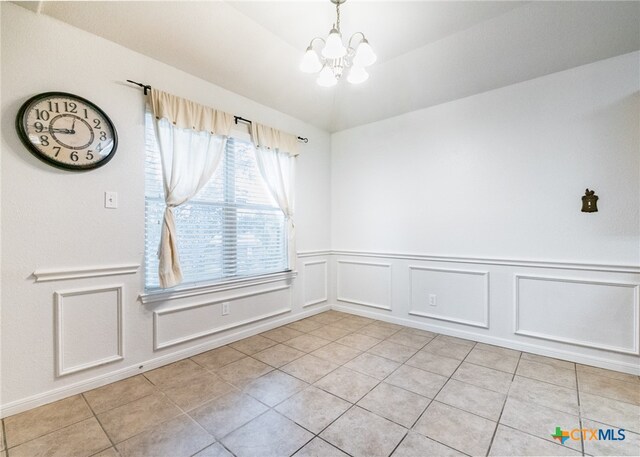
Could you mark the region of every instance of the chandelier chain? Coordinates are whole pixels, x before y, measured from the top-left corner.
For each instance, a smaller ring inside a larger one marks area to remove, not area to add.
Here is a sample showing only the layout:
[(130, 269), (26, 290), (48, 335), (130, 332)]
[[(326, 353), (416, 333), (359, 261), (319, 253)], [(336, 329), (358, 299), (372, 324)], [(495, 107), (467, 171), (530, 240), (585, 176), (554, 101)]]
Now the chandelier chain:
[(340, 32), (340, 2), (337, 2), (336, 5), (336, 14), (337, 18), (336, 25), (337, 31)]

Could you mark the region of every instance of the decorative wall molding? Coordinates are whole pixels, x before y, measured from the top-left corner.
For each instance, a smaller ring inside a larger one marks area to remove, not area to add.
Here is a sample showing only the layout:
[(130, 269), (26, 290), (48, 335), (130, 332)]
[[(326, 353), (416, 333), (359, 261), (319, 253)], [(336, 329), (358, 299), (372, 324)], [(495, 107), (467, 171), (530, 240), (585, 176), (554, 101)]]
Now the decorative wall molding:
[[(318, 260), (303, 263), (304, 274), (303, 275), (303, 303), (302, 308), (319, 304), (328, 300), (328, 270), (327, 265), (328, 263), (326, 259), (322, 260)], [(308, 280), (307, 268), (314, 265), (324, 265), (324, 296), (318, 299), (307, 300), (306, 295)]]
[(300, 251), (297, 253), (297, 257), (300, 258), (312, 257), (321, 256), (327, 256), (332, 254), (332, 250), (317, 250), (313, 251)]
[[(369, 307), (391, 311), (392, 295), (392, 265), (387, 263), (367, 262), (363, 262), (347, 260), (337, 260), (337, 286), (336, 284), (337, 301), (346, 302)], [(358, 265), (365, 266), (387, 268), (388, 270), (388, 294), (387, 301), (388, 305), (386, 306), (357, 299), (358, 298), (349, 298), (341, 294), (341, 275), (340, 266), (345, 264)]]
[[(56, 376), (59, 377), (82, 371), (124, 359), (123, 303), (123, 291), (124, 285), (103, 286), (89, 288), (77, 289), (54, 292), (54, 299), (55, 309), (54, 318), (55, 346)], [(117, 353), (111, 356), (84, 364), (70, 367), (65, 366), (64, 355), (65, 347), (65, 343), (63, 335), (64, 325), (63, 313), (64, 299), (67, 297), (92, 294), (111, 291), (115, 291), (117, 299)]]
[[(460, 324), (488, 329), (489, 325), (490, 302), (489, 285), (489, 271), (483, 271), (451, 269), (424, 267), (424, 266), (409, 265), (409, 306), (410, 310), (408, 314), (410, 315), (435, 319)], [(411, 275), (411, 270), (419, 270), (440, 272), (466, 275), (483, 276), (485, 280), (484, 285), (483, 299), (484, 303), (483, 314), (483, 321), (475, 321), (460, 319), (444, 315), (433, 313), (428, 313), (414, 309), (413, 296), (413, 279)]]
[(35, 278), (35, 282), (42, 282), (77, 279), (121, 275), (135, 274), (139, 268), (140, 264), (122, 264), (120, 265), (88, 267), (72, 269), (37, 270), (32, 273)]
[(286, 271), (283, 272), (245, 278), (211, 284), (192, 286), (187, 286), (183, 288), (176, 288), (169, 290), (164, 290), (150, 291), (140, 294), (139, 299), (143, 304), (154, 303), (221, 292), (282, 281), (290, 281), (297, 276), (297, 271)]
[(223, 326), (196, 333), (168, 341), (160, 341), (158, 336), (160, 323), (159, 321), (162, 316), (187, 311), (193, 309), (225, 302), (276, 292), (287, 289), (291, 291), (291, 285), (286, 285), (265, 290), (235, 295), (190, 305), (174, 307), (158, 310), (153, 312), (153, 332), (154, 350), (159, 350), (197, 339), (227, 331), (288, 313), (292, 311), (291, 300), (291, 293), (289, 295), (289, 306), (286, 308), (281, 308), (274, 311)]
[[(634, 355), (640, 354), (639, 316), (640, 316), (640, 285), (634, 283), (611, 281), (557, 277), (526, 275), (515, 274), (514, 279), (514, 334), (552, 341), (608, 351)], [(546, 281), (607, 286), (629, 288), (633, 289), (633, 321), (629, 323), (633, 326), (633, 347), (629, 348), (598, 344), (592, 342), (537, 332), (526, 331), (520, 328), (520, 279), (527, 279), (541, 281)]]
[(335, 250), (330, 253), (336, 255), (358, 257), (372, 257), (390, 259), (426, 261), (457, 263), (497, 265), (537, 268), (593, 271), (603, 272), (624, 273), (640, 274), (640, 265), (606, 264), (594, 264), (574, 262), (549, 261), (545, 261), (518, 259), (505, 259), (473, 257), (441, 256), (422, 254), (388, 253), (361, 251), (351, 251)]

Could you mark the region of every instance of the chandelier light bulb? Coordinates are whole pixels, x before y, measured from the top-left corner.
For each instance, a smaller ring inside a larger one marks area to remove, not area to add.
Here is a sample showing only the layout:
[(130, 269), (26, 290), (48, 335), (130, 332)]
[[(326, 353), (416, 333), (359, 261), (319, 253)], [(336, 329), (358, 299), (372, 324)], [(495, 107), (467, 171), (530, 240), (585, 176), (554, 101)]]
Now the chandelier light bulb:
[(349, 83), (355, 84), (359, 84), (365, 81), (369, 78), (369, 74), (362, 66), (354, 65), (350, 70), (347, 79)]
[(329, 36), (326, 40), (326, 44), (322, 50), (322, 54), (325, 58), (332, 59), (337, 59), (342, 57), (346, 55), (347, 51), (345, 47), (342, 42), (342, 38), (340, 33), (337, 29), (333, 28), (330, 32)]
[(309, 46), (306, 51), (301, 62), (300, 66), (300, 70), (305, 73), (317, 73), (322, 69), (322, 65), (319, 58), (318, 54)]
[(329, 87), (333, 86), (337, 84), (337, 79), (334, 74), (331, 68), (325, 65), (320, 72), (316, 81), (319, 86), (325, 87)]
[(377, 59), (376, 55), (366, 39), (363, 39), (361, 43), (358, 45), (355, 56), (353, 60), (354, 65), (364, 67), (372, 65)]

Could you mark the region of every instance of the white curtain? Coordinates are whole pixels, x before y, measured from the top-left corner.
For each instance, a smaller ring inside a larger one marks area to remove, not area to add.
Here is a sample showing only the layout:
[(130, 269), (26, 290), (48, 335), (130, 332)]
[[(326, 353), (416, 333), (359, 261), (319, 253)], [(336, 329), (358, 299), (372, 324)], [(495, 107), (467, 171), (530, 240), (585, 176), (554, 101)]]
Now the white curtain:
[(161, 157), (166, 207), (164, 214), (159, 251), (159, 286), (166, 289), (182, 283), (182, 277), (177, 244), (177, 236), (173, 208), (183, 204), (196, 195), (209, 180), (219, 165), (232, 124), (233, 117), (229, 114), (212, 109), (152, 88), (150, 102), (155, 120), (154, 126)]
[(254, 142), (258, 167), (262, 176), (265, 181), (270, 192), (286, 217), (287, 229), (288, 265), (290, 270), (295, 268), (296, 256), (294, 210), (295, 168), (295, 157), (297, 153), (297, 137), (253, 122), (251, 126), (253, 143)]

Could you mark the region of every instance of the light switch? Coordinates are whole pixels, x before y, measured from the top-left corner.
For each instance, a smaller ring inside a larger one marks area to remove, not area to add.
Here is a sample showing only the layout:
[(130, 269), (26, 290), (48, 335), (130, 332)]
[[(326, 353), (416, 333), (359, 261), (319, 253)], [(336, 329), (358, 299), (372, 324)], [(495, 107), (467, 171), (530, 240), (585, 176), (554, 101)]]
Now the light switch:
[(118, 202), (118, 197), (117, 192), (113, 192), (107, 191), (105, 193), (105, 208), (113, 209), (117, 208)]

